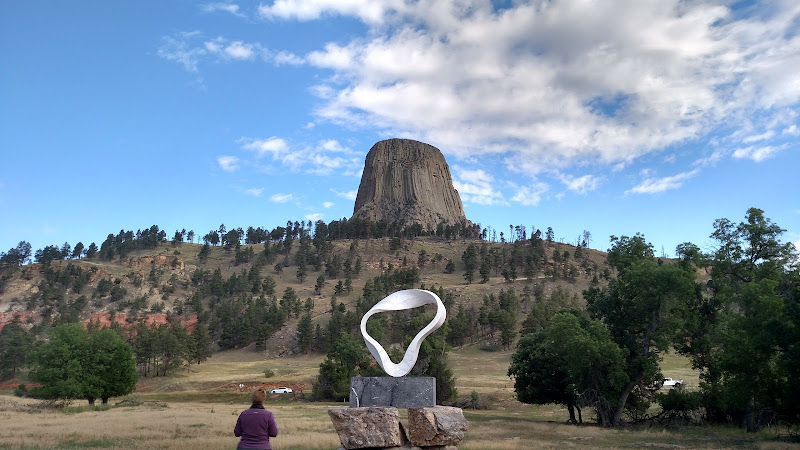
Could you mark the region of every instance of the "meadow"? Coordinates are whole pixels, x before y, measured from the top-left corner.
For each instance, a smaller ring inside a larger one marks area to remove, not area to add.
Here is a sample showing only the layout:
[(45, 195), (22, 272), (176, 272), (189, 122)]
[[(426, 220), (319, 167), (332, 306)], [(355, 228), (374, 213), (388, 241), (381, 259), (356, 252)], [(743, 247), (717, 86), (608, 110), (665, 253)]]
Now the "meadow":
[[(10, 391), (0, 392), (0, 449), (144, 448), (153, 449), (233, 449), (237, 442), (232, 432), (238, 414), (248, 406), (249, 391), (256, 386), (292, 386), (296, 393), (289, 395), (269, 395), (266, 407), (275, 413), (280, 433), (272, 442), (275, 449), (338, 449), (340, 445), (327, 414), (328, 408), (344, 404), (311, 402), (307, 399), (322, 356), (300, 356), (285, 358), (269, 358), (248, 348), (216, 354), (208, 361), (172, 376), (142, 379), (132, 395), (122, 398), (112, 398), (107, 407), (89, 408), (84, 401), (75, 401), (67, 406), (50, 404), (37, 400), (14, 397)], [(558, 405), (524, 405), (514, 400), (512, 381), (506, 375), (511, 352), (485, 352), (472, 345), (452, 351), (451, 360), (455, 369), (460, 397), (467, 398), (473, 390), (479, 394), (483, 409), (464, 409), (470, 428), (459, 449), (603, 448), (751, 448), (771, 449), (800, 448), (778, 437), (782, 430), (769, 429), (753, 436), (737, 428), (686, 426), (674, 429), (640, 426), (603, 429), (591, 424), (591, 411), (584, 411), (585, 426), (566, 425), (567, 411)], [(697, 378), (684, 358), (668, 354), (664, 361), (665, 375), (683, 379), (690, 387), (696, 386)], [(265, 378), (265, 369), (273, 370), (274, 376)]]

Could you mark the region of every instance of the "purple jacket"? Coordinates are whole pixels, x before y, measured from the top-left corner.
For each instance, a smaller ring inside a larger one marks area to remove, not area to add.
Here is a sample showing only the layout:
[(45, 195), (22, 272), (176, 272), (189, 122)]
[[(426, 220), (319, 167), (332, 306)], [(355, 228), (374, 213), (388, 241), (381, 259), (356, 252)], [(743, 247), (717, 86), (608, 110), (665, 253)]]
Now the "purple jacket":
[(277, 436), (278, 432), (277, 426), (272, 413), (264, 409), (262, 405), (254, 405), (241, 413), (234, 428), (234, 435), (241, 438), (237, 448), (240, 449), (272, 449), (268, 438)]

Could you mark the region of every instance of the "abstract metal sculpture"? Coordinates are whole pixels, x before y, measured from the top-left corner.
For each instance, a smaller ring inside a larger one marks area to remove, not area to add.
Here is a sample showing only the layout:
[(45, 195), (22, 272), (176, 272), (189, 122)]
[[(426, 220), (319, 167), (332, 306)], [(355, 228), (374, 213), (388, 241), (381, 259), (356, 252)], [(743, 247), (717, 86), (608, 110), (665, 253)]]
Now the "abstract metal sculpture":
[[(402, 377), (410, 372), (417, 360), (422, 341), (444, 323), (446, 312), (444, 305), (437, 295), (427, 290), (411, 289), (396, 292), (386, 297), (375, 305), (363, 316), (360, 326), (361, 331), (368, 349), (382, 369), (389, 375), (393, 377)], [(366, 332), (366, 324), (369, 317), (380, 312), (397, 311), (410, 309), (427, 304), (436, 304), (437, 310), (434, 319), (415, 336), (409, 345), (402, 360), (398, 365), (392, 362), (384, 348)]]

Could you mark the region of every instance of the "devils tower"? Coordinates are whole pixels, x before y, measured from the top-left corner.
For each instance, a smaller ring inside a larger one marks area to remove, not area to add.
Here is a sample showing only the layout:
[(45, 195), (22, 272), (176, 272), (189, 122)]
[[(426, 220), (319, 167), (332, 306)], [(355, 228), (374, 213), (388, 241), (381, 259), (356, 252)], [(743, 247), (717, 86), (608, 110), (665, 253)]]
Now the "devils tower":
[(434, 230), (439, 223), (458, 224), (467, 221), (459, 194), (454, 188), (448, 166), (440, 150), (428, 144), (408, 139), (391, 139), (378, 142), (368, 152), (355, 204), (353, 218), (367, 219), (373, 221), (398, 222), (404, 226), (419, 223), (425, 229)]

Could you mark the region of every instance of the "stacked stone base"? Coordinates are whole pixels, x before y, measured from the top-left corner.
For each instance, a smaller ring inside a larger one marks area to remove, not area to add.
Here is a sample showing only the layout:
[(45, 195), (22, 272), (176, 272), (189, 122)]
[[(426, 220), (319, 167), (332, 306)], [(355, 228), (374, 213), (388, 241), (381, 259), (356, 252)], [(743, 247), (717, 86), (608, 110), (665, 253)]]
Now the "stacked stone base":
[(408, 408), (408, 423), (401, 423), (397, 407), (381, 407), (331, 408), (328, 412), (341, 443), (344, 449), (421, 449), (454, 450), (467, 431), (467, 423), (460, 408), (436, 406), (434, 407)]

